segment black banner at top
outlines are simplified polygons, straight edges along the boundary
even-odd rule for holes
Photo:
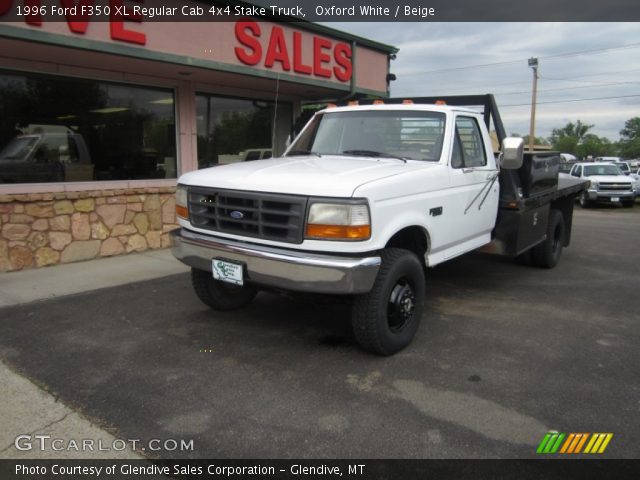
[[[128,20],[133,21],[170,21],[177,22],[196,21],[200,22],[235,21],[245,17],[285,22],[294,21],[329,22],[550,22],[640,22],[640,5],[637,0],[540,0],[525,2],[506,0],[260,0],[242,1],[220,0],[0,0],[0,22],[36,22],[40,19],[63,22]]]

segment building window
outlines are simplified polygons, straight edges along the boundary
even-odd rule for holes
[[[28,183],[173,178],[177,176],[175,130],[174,95],[172,90],[110,83],[72,78],[0,72],[0,179],[0,183]]]
[[[196,94],[198,150],[198,167],[203,168],[218,164],[224,164],[269,158],[280,154],[284,151],[286,140],[292,129],[292,106],[287,103],[278,103],[277,108],[273,102],[255,100],[221,97],[204,94]]]

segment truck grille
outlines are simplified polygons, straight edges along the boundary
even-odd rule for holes
[[[304,224],[304,217],[306,213],[307,198],[302,196],[272,194],[194,187],[189,187],[189,199],[188,203],[190,220],[194,227],[225,233],[291,243],[299,243],[303,242]]]
[[[620,191],[631,191],[633,186],[629,183],[602,182],[604,183],[599,183],[599,191],[613,191],[615,192]]]

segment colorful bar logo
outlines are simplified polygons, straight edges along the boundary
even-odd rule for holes
[[[548,432],[544,437],[538,447],[536,453],[541,454],[581,454],[603,454],[613,436],[613,433],[570,433],[568,434],[556,432]]]

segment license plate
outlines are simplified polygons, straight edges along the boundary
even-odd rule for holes
[[[219,259],[212,259],[212,271],[214,279],[224,282],[242,286],[243,284],[243,265]]]
[[[620,198],[618,197],[611,197],[611,202],[619,202],[620,200]]]

